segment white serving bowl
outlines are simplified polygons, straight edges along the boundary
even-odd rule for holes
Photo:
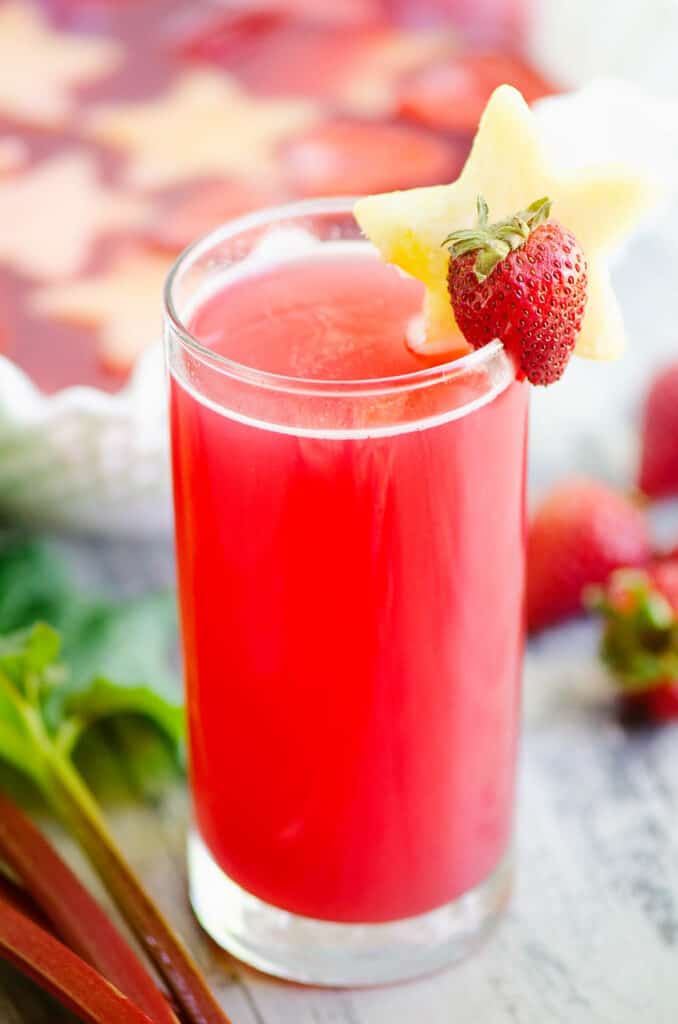
[[[85,386],[69,387],[50,397],[41,393],[22,370],[6,358],[0,356],[0,516],[13,524],[90,532],[129,534],[169,531],[171,525],[165,387],[161,344],[152,346],[139,361],[127,385],[114,395]]]

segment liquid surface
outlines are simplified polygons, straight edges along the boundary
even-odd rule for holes
[[[242,423],[201,402],[175,377],[172,382],[172,426],[178,562],[190,729],[192,778],[197,825],[217,863],[242,887],[276,906],[311,917],[344,922],[374,922],[398,919],[433,910],[469,890],[490,875],[507,848],[511,826],[523,634],[526,389],[514,384],[478,410],[433,427],[379,437],[313,438]],[[311,275],[293,268],[276,279],[247,278],[223,291],[196,315],[192,329],[225,355],[309,375],[379,376],[420,363],[402,344],[407,320],[420,299],[418,287],[377,264],[368,274],[362,262],[323,261]]]
[[[363,257],[321,258],[294,260],[248,278],[246,283],[233,283],[207,301],[196,313],[191,324],[192,332],[203,344],[246,366],[292,377],[334,380],[364,379],[408,374],[444,361],[444,355],[426,359],[407,347],[407,328],[421,310],[425,291],[420,282],[402,275],[397,269],[369,255]]]

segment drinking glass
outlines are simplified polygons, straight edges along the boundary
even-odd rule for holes
[[[397,376],[356,380],[300,379],[241,364],[205,346],[192,332],[192,318],[206,301],[220,295],[225,308],[238,287],[259,288],[258,281],[303,250],[322,258],[379,257],[361,237],[348,199],[310,201],[260,212],[224,225],[189,248],[174,265],[165,291],[178,575],[188,715],[194,824],[189,841],[190,896],[206,932],[238,958],[275,975],[313,984],[358,985],[412,977],[461,957],[489,931],[507,901],[510,884],[510,847],[524,630],[524,508],[527,387],[518,383],[500,341],[456,360]],[[262,331],[268,313],[262,291]]]

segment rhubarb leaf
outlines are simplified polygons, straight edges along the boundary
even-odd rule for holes
[[[183,715],[181,710],[147,687],[118,684],[104,677],[96,677],[85,687],[71,689],[68,669],[60,660],[60,635],[47,624],[37,623],[32,627],[0,638],[0,720],[6,732],[14,729],[20,741],[0,747],[0,756],[7,756],[14,766],[33,776],[44,746],[52,744],[64,755],[72,755],[83,736],[104,719],[139,717],[163,735],[177,752],[183,736]]]
[[[174,595],[169,592],[119,600],[112,600],[80,590],[71,583],[62,560],[46,545],[35,541],[7,540],[0,542],[0,636],[32,626],[37,621],[48,622],[61,636],[63,657],[70,669],[69,688],[87,687],[95,676],[101,675],[126,684],[145,684],[169,699],[177,701],[180,694],[176,671],[176,613]]]
[[[87,688],[71,695],[66,701],[64,711],[68,718],[74,717],[83,723],[84,728],[88,728],[98,722],[120,716],[139,716],[155,725],[178,748],[183,738],[183,715],[180,708],[169,703],[148,687],[121,685],[103,677],[96,677]]]
[[[65,632],[73,608],[72,601],[74,591],[61,560],[44,545],[36,542],[12,539],[5,539],[0,545],[0,634],[10,633],[28,626],[36,621],[45,621]]]
[[[183,770],[183,715],[178,703],[178,687],[171,657],[176,641],[174,598],[169,593],[117,602],[83,594],[72,586],[60,560],[43,544],[13,540],[0,545],[0,684],[0,749],[0,759],[39,785],[40,759],[33,756],[28,724],[38,725],[49,739],[60,744],[101,799],[154,798]],[[36,623],[35,616],[47,620]]]

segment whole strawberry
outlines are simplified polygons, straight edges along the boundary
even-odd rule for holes
[[[653,380],[644,405],[641,441],[641,455],[638,482],[640,489],[650,497],[659,497],[678,495],[678,363],[673,363],[660,372]]]
[[[468,342],[476,349],[499,337],[515,363],[517,377],[538,385],[549,385],[561,377],[571,357],[582,324],[587,298],[587,261],[577,241],[569,230],[550,220],[551,201],[542,198],[514,216],[490,225],[488,221],[488,208],[483,198],[478,196],[478,225],[472,229],[455,231],[442,244],[450,246],[448,289],[457,324]]]
[[[600,483],[586,479],[574,479],[557,486],[538,507],[529,525],[527,548],[527,611],[528,629],[535,630],[553,624],[582,611],[582,591],[588,584],[603,583],[614,569],[624,566],[643,566],[649,562],[651,555],[650,538],[644,516],[623,494]]]
[[[601,643],[601,656],[611,671],[628,708],[660,721],[678,718],[678,559],[662,559],[645,570],[622,569],[613,573],[604,588],[593,588],[588,594],[586,603],[603,615],[605,623]]]

